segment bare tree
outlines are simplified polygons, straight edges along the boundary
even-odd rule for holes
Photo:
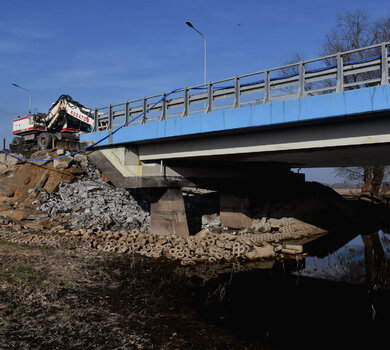
[[[281,60],[281,65],[289,67],[284,67],[280,69],[281,75],[286,77],[287,76],[299,75],[299,62],[304,61],[304,57],[298,52],[290,56]],[[285,94],[292,94],[290,95],[296,94],[298,89],[298,85],[293,85],[295,86],[284,87],[280,90]],[[313,87],[313,83],[306,83],[304,88],[306,92],[306,95],[310,96],[313,95],[309,92]]]
[[[390,16],[373,21],[361,8],[353,12],[348,12],[342,16],[338,16],[335,27],[326,35],[321,47],[320,54],[323,56],[331,55],[340,52],[344,52],[382,43],[390,40]],[[367,166],[361,170],[363,185],[362,192],[368,192],[374,195],[378,195],[384,176],[385,166]],[[368,72],[353,74],[344,77],[344,84],[349,89],[356,89],[369,86],[373,83],[363,83],[366,81],[374,79],[378,77],[381,72]],[[365,59],[379,53],[379,49],[374,49],[362,51],[354,52],[343,56],[344,62],[348,62]],[[350,170],[344,168],[344,170],[335,171],[340,175],[344,174],[347,177],[352,174],[356,174],[356,169],[351,168]],[[330,58],[326,60],[328,65],[335,64],[335,58]],[[335,83],[328,81],[329,86]],[[355,84],[350,87],[349,84]]]

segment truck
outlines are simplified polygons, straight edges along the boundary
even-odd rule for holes
[[[40,149],[44,149],[63,148],[69,150],[75,150],[79,149],[79,140],[78,135],[81,133],[90,132],[94,126],[94,119],[93,110],[85,107],[78,102],[73,100],[71,96],[67,95],[61,95],[52,105],[47,114],[41,113],[30,114],[24,117],[19,117],[13,120],[13,133],[15,136],[10,145],[10,151],[32,151]]]

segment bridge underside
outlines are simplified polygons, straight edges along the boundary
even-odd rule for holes
[[[225,226],[238,229],[250,225],[252,211],[249,194],[255,194],[259,198],[263,198],[265,189],[269,190],[276,186],[294,187],[296,183],[304,181],[304,175],[291,172],[290,167],[273,164],[242,162],[237,163],[230,161],[211,162],[207,160],[195,160],[194,162],[186,160],[172,161],[158,163],[138,161],[134,153],[134,148],[119,147],[110,149],[108,148],[93,152],[89,156],[95,164],[112,183],[117,187],[132,189],[146,189],[154,200],[150,205],[151,221],[150,232],[156,234],[167,234],[188,235],[189,231],[185,206],[182,191],[183,187],[200,188],[218,192],[219,198],[219,210],[221,222]],[[133,161],[137,161],[139,165],[130,165]]]
[[[343,119],[333,118],[313,122],[306,122],[259,128],[255,130],[242,130],[233,134],[211,134],[189,139],[181,138],[163,140],[157,143],[150,142],[138,145],[139,159],[144,162],[166,160],[173,164],[178,164],[209,161],[210,162],[221,162],[238,163],[247,162],[272,164],[293,167],[330,167],[376,165],[390,165],[390,129],[389,112],[381,113],[372,113]]]
[[[197,186],[203,182],[215,182],[219,179],[238,179],[255,177],[260,173],[274,169],[379,165],[390,165],[390,124],[387,111],[362,115],[351,118],[331,118],[313,122],[304,122],[276,127],[266,127],[231,133],[214,133],[191,138],[181,137],[153,142],[116,145],[103,147],[91,154],[99,168],[118,186],[128,188],[178,186]]]
[[[186,186],[201,187],[219,191],[225,202],[221,206],[221,216],[230,226],[238,227],[247,221],[247,202],[244,196],[260,184],[271,186],[303,180],[289,170],[293,168],[354,166],[377,165],[390,165],[390,105],[390,85],[330,95],[310,97],[299,100],[240,108],[220,115],[207,115],[170,120],[123,128],[119,133],[111,135],[90,157],[115,186],[127,188],[154,188],[158,193],[156,204],[151,206],[152,214],[152,228],[165,227],[162,232],[169,233],[189,234],[185,229],[185,210],[179,188]],[[95,141],[106,134],[99,131],[90,137]],[[275,122],[276,111],[283,111],[277,114],[280,118]],[[84,135],[83,139],[88,140],[89,135]]]

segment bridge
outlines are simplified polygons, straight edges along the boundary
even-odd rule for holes
[[[131,188],[143,187],[178,188],[185,186],[202,186],[220,189],[235,186],[243,180],[248,184],[259,181],[259,173],[264,181],[276,181],[275,177],[291,180],[295,176],[288,171],[292,168],[374,165],[386,165],[390,163],[390,127],[389,42],[309,60],[177,90],[171,92],[95,109],[95,126],[92,132],[81,136],[82,140],[95,142],[106,138],[95,147],[96,151],[91,155],[104,173],[117,186]]]

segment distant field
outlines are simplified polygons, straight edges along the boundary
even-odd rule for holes
[[[361,193],[361,189],[346,188],[344,189],[337,188],[336,190],[334,187],[334,190],[338,193],[343,196],[356,196],[360,194]]]
[[[337,188],[333,188],[335,191],[341,195],[346,198],[357,198],[361,193],[361,189],[347,188],[343,189]],[[385,191],[387,192],[382,192],[380,193],[380,197],[386,201],[388,203],[390,199],[390,191]]]

